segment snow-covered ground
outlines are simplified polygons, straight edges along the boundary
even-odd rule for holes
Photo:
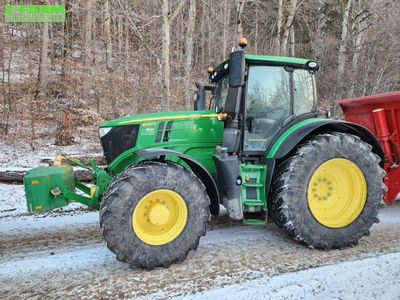
[[[43,166],[47,166],[49,165],[40,161],[46,159],[53,160],[56,155],[61,154],[67,154],[78,158],[80,155],[95,156],[102,155],[101,150],[99,145],[95,146],[88,140],[79,138],[75,138],[75,144],[63,147],[55,146],[54,144],[43,141],[36,141],[36,146],[35,150],[32,150],[31,146],[27,143],[20,141],[15,142],[15,144],[7,144],[0,140],[0,171],[11,171],[15,170],[20,171],[28,170],[35,167]]]
[[[94,223],[98,221],[98,213],[90,210],[85,206],[78,203],[71,203],[65,207],[59,208],[47,213],[29,214],[27,210],[24,187],[23,185],[15,185],[1,184],[0,182],[0,232],[8,232],[18,230],[35,229],[54,228],[81,224]]]
[[[291,299],[383,299],[400,299],[400,253],[393,253],[375,257],[349,262],[309,269],[297,272],[289,273],[272,277],[266,276],[260,279],[255,280],[251,280],[238,284],[229,285],[225,287],[211,290],[193,295],[187,295],[178,298],[187,299]]]

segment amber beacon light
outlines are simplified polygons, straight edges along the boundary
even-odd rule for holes
[[[248,43],[246,38],[245,37],[241,37],[243,38],[240,38],[238,43],[239,45],[242,49],[246,47]]]

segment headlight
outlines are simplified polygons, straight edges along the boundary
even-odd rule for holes
[[[113,127],[102,127],[100,128],[99,129],[99,137],[101,138],[107,134],[112,128]]]

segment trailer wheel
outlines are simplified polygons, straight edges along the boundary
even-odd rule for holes
[[[175,163],[146,161],[138,165],[129,167],[120,176],[116,176],[104,195],[100,213],[100,223],[108,248],[117,255],[117,259],[124,262],[130,263],[131,267],[141,267],[150,270],[156,267],[168,267],[173,263],[183,261],[190,250],[196,250],[198,246],[200,237],[206,234],[206,223],[210,217],[209,206],[210,202],[203,183],[190,171]]]
[[[342,248],[351,244],[357,244],[359,239],[365,235],[369,235],[369,230],[372,225],[380,221],[377,217],[378,211],[382,205],[383,193],[387,190],[382,179],[385,173],[379,164],[381,159],[372,151],[372,147],[354,135],[334,132],[333,133],[316,135],[293,151],[291,156],[281,162],[274,177],[269,206],[272,220],[290,236],[297,241],[304,243],[310,247],[323,249]]]

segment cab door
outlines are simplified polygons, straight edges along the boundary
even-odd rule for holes
[[[270,66],[250,65],[249,68],[246,100],[245,105],[245,124],[243,148],[244,152],[252,152],[265,151],[269,143],[281,127],[281,123],[291,114],[290,72],[286,71],[284,67]]]
[[[313,72],[303,69],[280,66],[250,65],[248,73],[247,91],[245,105],[245,117],[243,147],[243,152],[264,152],[275,136],[280,130],[284,121],[288,119],[291,115],[295,115],[295,117],[315,111],[315,100],[316,96],[314,78]]]

